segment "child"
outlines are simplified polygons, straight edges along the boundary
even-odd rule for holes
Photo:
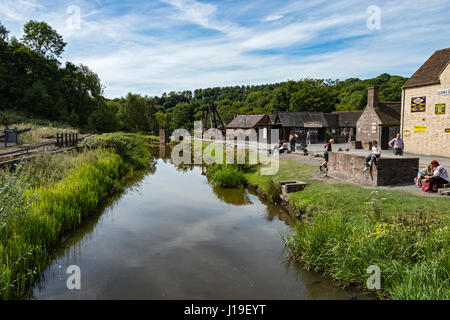
[[[433,169],[430,163],[429,165],[428,163],[427,167],[426,167],[419,171],[417,176],[416,185],[418,188],[422,188],[422,184],[421,181],[425,176],[429,176],[433,174]]]

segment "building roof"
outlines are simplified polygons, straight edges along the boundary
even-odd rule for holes
[[[269,115],[270,121],[270,123],[273,124],[275,123],[277,116],[277,114],[271,114]]]
[[[329,127],[326,119],[322,112],[279,112],[277,118],[276,123],[280,123],[284,127]]]
[[[405,88],[426,85],[440,82],[439,77],[440,75],[445,69],[449,64],[450,60],[450,48],[438,50],[412,75],[410,79],[406,81],[402,88]]]
[[[327,122],[329,127],[331,128],[335,128],[340,127],[339,122],[339,115],[337,114],[329,113],[325,113],[324,116]]]
[[[270,119],[268,115],[261,114],[259,115],[237,115],[227,126],[227,128],[238,128],[247,129],[256,127],[258,125],[266,124],[270,124]]]
[[[401,111],[401,102],[379,102],[378,108],[375,108],[375,111],[380,119],[382,123],[382,125],[391,126],[396,126],[400,125]]]
[[[338,127],[356,127],[356,124],[363,112],[363,110],[357,110],[353,111],[335,111],[331,113],[334,115],[338,115]]]

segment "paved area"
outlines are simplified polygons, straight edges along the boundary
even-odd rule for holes
[[[315,144],[307,146],[307,148],[310,155],[304,157],[303,152],[299,151],[290,154],[285,153],[280,155],[281,159],[297,161],[302,163],[320,166],[323,162],[323,148],[324,144]],[[409,154],[404,154],[404,157],[419,157],[419,169],[424,167],[433,160],[436,160],[450,172],[450,158]],[[403,190],[415,194],[425,196],[440,196],[433,194],[425,193],[413,184],[409,185],[391,186],[370,187],[362,186],[366,188],[373,189]],[[349,149],[351,153],[363,155],[367,155],[371,152],[368,150],[352,150],[350,142],[347,144],[333,144],[333,151],[338,151],[340,147],[343,150]],[[339,182],[339,180],[328,177],[324,174],[322,174],[318,171],[313,177],[314,179],[325,180],[331,182]],[[389,150],[382,150],[382,157],[398,157],[393,155],[393,152]]]

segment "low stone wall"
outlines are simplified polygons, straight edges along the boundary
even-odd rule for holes
[[[365,156],[346,152],[329,152],[328,175],[335,178],[357,184],[371,186],[386,186],[404,184],[412,184],[417,174],[419,165],[419,158],[405,157],[380,157],[375,164],[365,172],[363,170],[365,166]]]

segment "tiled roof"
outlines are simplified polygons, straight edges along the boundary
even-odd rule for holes
[[[390,126],[396,126],[400,125],[401,109],[401,103],[399,102],[379,102],[379,107],[374,109],[380,119],[383,125]]]
[[[425,85],[430,84],[439,83],[439,76],[449,64],[450,60],[450,48],[438,50],[419,68],[403,86],[403,88]]]
[[[336,111],[332,112],[332,114],[338,115],[339,127],[345,127],[347,126],[352,127],[356,127],[356,124],[363,112],[363,110],[356,110],[354,111]]]
[[[265,115],[261,114],[259,115],[237,115],[227,126],[227,128],[241,128],[246,129],[253,128],[257,125],[262,124],[266,124],[270,123],[269,115]]]
[[[282,127],[303,127],[307,126],[311,124],[317,123],[321,125],[321,127],[329,127],[326,119],[322,112],[278,112],[277,123],[281,123]]]

